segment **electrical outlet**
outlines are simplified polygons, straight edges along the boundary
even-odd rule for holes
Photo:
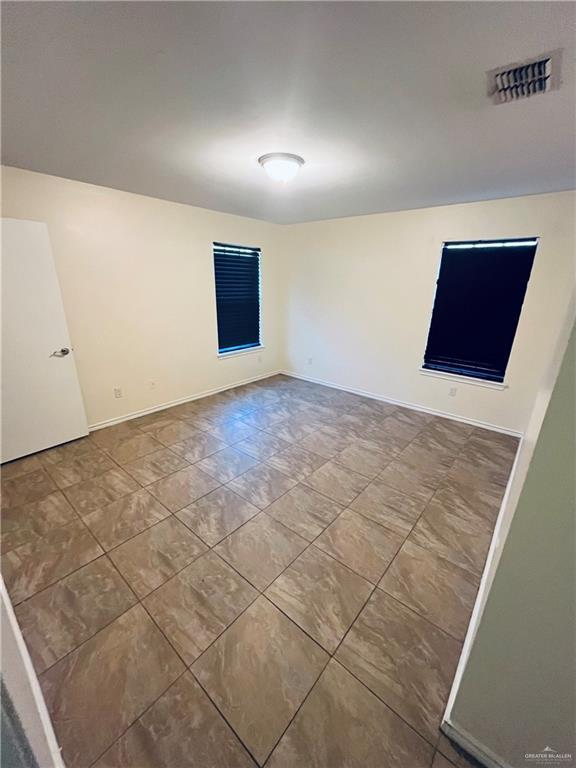
[[[449,396],[451,397],[455,397],[457,393],[457,388],[455,387],[453,387],[449,389]]]
[[[262,362],[262,356],[260,355],[258,355],[258,363],[261,364]]]
[[[307,362],[308,365],[312,365],[313,362],[313,358],[312,357],[308,357]]]
[[[156,388],[156,381],[152,380],[150,380],[149,383],[149,387],[152,391],[153,390]]]
[[[113,389],[114,398],[119,399],[123,397],[122,389],[119,387],[117,387]]]

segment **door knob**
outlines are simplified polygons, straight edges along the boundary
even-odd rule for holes
[[[52,353],[51,353],[50,357],[63,357],[67,356],[70,352],[70,348],[62,348],[59,350],[57,350]]]

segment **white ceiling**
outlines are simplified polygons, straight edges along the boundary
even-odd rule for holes
[[[230,2],[7,2],[3,4],[3,161],[10,165],[223,211],[285,223],[568,189],[574,186],[575,91],[574,78],[576,5],[566,2]],[[564,49],[562,89],[510,105],[493,106],[486,95],[486,70],[560,47]],[[268,179],[257,163],[258,156],[275,150],[301,154],[307,162],[298,179],[283,188]]]

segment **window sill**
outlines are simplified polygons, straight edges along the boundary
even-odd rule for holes
[[[500,391],[508,389],[508,385],[504,383],[487,381],[483,379],[478,379],[445,372],[435,371],[428,369],[421,368],[419,372],[421,375],[448,380],[471,385],[490,389]]]
[[[260,345],[244,349],[225,352],[218,352],[217,357],[221,359],[232,357],[245,355],[254,353],[259,352],[265,348],[264,345]]]

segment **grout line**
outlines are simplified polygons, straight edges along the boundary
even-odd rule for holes
[[[260,766],[260,763],[244,741],[234,728],[227,717],[214,700],[192,669],[192,664],[188,670],[193,677],[195,681],[227,725],[231,732],[236,738],[254,762],[256,766]]]
[[[273,745],[262,766],[267,765],[283,737],[294,721],[302,709],[309,696],[315,688],[326,669],[334,657],[328,654],[328,658],[318,675],[303,698],[300,704],[296,709],[293,715],[284,729],[276,741]]]
[[[198,535],[177,517],[177,513],[200,500],[202,498],[216,490],[223,488],[227,488],[235,493],[234,489],[229,488],[229,483],[237,478],[234,478],[226,483],[221,483],[215,488],[210,491],[206,494],[204,494],[175,512],[173,512],[166,507],[161,501],[150,492],[149,486],[172,475],[181,470],[177,470],[161,478],[157,481],[144,485],[135,478],[133,478],[139,487],[138,490],[113,500],[111,504],[137,492],[142,489],[146,490],[157,502],[167,510],[167,514],[165,518],[138,532],[124,541],[107,551],[102,547],[98,538],[90,528],[85,521],[84,518],[72,504],[64,494],[65,498],[75,514],[76,518],[80,520],[86,529],[102,549],[104,550],[103,553],[89,562],[72,571],[54,582],[46,586],[41,590],[29,596],[23,601],[20,604],[24,603],[39,594],[53,586],[57,583],[90,564],[103,557],[105,557],[119,575],[122,580],[126,585],[134,597],[136,602],[128,608],[126,610],[129,610],[139,604],[142,606],[147,615],[161,634],[164,639],[168,642],[170,648],[173,648],[176,655],[182,662],[186,668],[184,672],[175,680],[134,720],[128,726],[118,738],[105,748],[103,754],[111,748],[116,741],[122,737],[126,731],[150,709],[166,692],[174,684],[188,671],[192,672],[192,667],[209,649],[212,645],[218,641],[227,630],[231,628],[234,623],[250,608],[259,597],[262,597],[268,601],[277,610],[284,616],[307,637],[313,641],[322,651],[328,655],[328,660],[300,704],[295,711],[292,717],[284,730],[274,745],[267,758],[266,757],[266,762],[273,753],[278,744],[279,743],[304,704],[311,692],[315,688],[327,665],[332,658],[338,663],[340,663],[335,657],[337,653],[355,624],[358,618],[375,593],[375,590],[379,588],[378,586],[394,562],[408,538],[411,534],[417,524],[425,513],[428,507],[445,481],[445,477],[454,465],[457,459],[458,453],[452,460],[449,467],[447,467],[440,482],[434,491],[432,495],[428,500],[417,518],[410,529],[409,533],[405,537],[404,535],[402,544],[398,549],[396,553],[386,567],[381,577],[376,584],[374,584],[366,579],[362,574],[359,574],[347,565],[329,553],[316,547],[320,551],[342,567],[366,581],[372,588],[369,594],[346,631],[343,635],[340,641],[332,653],[328,651],[314,638],[303,628],[289,616],[285,613],[283,609],[276,605],[265,593],[274,582],[278,579],[291,567],[293,563],[305,553],[310,547],[315,546],[317,540],[331,525],[337,521],[344,511],[351,509],[351,505],[365,489],[367,487],[376,480],[380,480],[380,476],[391,463],[401,458],[402,453],[407,450],[412,443],[419,437],[422,432],[426,430],[430,423],[429,421],[423,424],[418,430],[417,434],[402,449],[398,455],[393,458],[387,463],[385,468],[375,477],[369,478],[359,473],[367,482],[366,486],[346,505],[344,505],[310,486],[306,485],[305,481],[309,476],[323,467],[327,462],[334,462],[338,464],[336,460],[341,451],[337,452],[335,456],[328,458],[324,456],[320,456],[312,451],[311,453],[324,459],[324,463],[315,470],[307,475],[304,481],[297,481],[296,484],[282,494],[269,505],[262,509],[258,508],[258,511],[251,517],[215,544],[211,546],[206,544]],[[192,663],[189,666],[173,645],[170,640],[144,604],[144,600],[167,584],[173,579],[177,577],[181,572],[202,558],[202,557],[209,552],[214,552],[214,554],[243,580],[255,588],[256,595],[240,613],[235,617],[233,621],[229,624],[221,631]],[[145,597],[140,598],[123,575],[117,566],[109,556],[109,552],[112,552],[123,544],[142,533],[154,527],[160,523],[166,521],[169,517],[173,517],[187,527],[202,544],[207,546],[206,550],[185,565],[173,574],[160,585],[150,592]],[[217,552],[215,548],[224,541],[229,538],[242,528],[246,524],[254,520],[257,516],[265,513],[269,519],[273,520],[276,524],[281,526],[291,533],[290,534],[297,536],[306,542],[306,546],[285,566],[263,590],[256,587],[230,563]],[[338,508],[340,508],[340,511],[334,519],[327,525],[322,528],[320,532],[312,540],[308,540],[300,535],[298,532],[293,530],[275,518],[266,511],[284,496],[291,492],[295,488],[299,486],[300,485],[319,494],[328,500]],[[393,596],[381,589],[381,592],[391,599],[395,600],[420,618],[426,621],[437,629],[443,632],[457,642],[461,643],[461,641],[454,637],[422,615]],[[286,441],[288,444],[287,448],[282,450],[287,450],[290,448],[297,448],[301,450],[307,450],[306,448],[302,448],[299,444],[311,434],[315,434],[326,427],[328,424],[321,424],[307,435],[296,441]],[[98,629],[98,630],[72,649],[54,664],[58,663],[68,655],[78,649],[86,642],[107,627],[126,612],[126,611],[115,617],[114,619]],[[281,451],[275,451],[265,458],[255,457],[250,454],[247,454],[258,461],[258,464],[246,471],[249,472],[261,466],[267,466],[276,469],[273,465],[267,464],[268,460]],[[126,470],[105,448],[95,445],[96,449],[110,458],[113,463],[122,471],[126,474]],[[248,426],[256,432],[256,438],[260,432],[267,436],[273,435],[273,431],[274,427],[267,427],[263,429],[260,427],[255,427],[251,424],[246,426]],[[160,443],[161,447],[155,449],[149,453],[135,459],[130,462],[126,462],[127,464],[132,463],[141,459],[144,459],[157,451],[165,449],[171,451],[173,444],[168,446]],[[362,681],[353,673],[345,667],[350,674],[356,679],[374,695],[388,707],[391,711],[395,711],[391,707],[376,694]],[[290,402],[290,392],[287,390],[285,397],[280,396],[278,400],[278,404]],[[305,417],[297,411],[292,413],[281,421],[286,421],[300,416]],[[178,456],[188,463],[185,469],[200,462],[207,457],[202,457],[195,462],[190,463],[187,459]],[[371,521],[379,525],[387,531],[398,535],[396,531],[392,531],[377,521],[373,520]],[[194,678],[208,697],[211,702],[213,701],[208,693],[194,675]],[[145,431],[135,426],[134,431],[143,434],[150,434],[150,436],[155,437],[150,433]],[[234,729],[230,726],[232,731],[243,745],[246,747],[248,753],[251,754],[250,750],[244,744]],[[224,439],[225,447],[234,447],[235,444],[243,441],[235,441],[235,443],[228,443]],[[365,438],[359,438],[354,435],[350,435],[348,439],[352,442],[359,439],[367,439]],[[220,711],[217,705],[213,702],[214,705],[225,721],[230,725],[224,715]],[[421,738],[425,738],[415,728],[408,723],[409,727],[417,733]],[[194,427],[199,431],[215,436],[207,430],[201,429]],[[265,408],[274,406],[277,403],[269,403],[261,407]],[[470,432],[464,445],[467,444],[474,432]],[[252,413],[261,410],[261,408],[255,408],[248,411]],[[174,421],[183,421],[186,423],[184,419],[174,417]],[[336,417],[337,420],[342,415],[347,415],[340,412]],[[361,512],[354,510],[350,510],[352,511],[364,517]],[[93,480],[100,475],[95,475],[94,477],[88,478],[88,480]],[[340,407],[335,404],[327,407],[337,408]],[[65,489],[57,488],[56,490],[62,493]],[[158,418],[161,418],[162,411],[158,411]],[[313,408],[314,403],[309,401],[309,406]],[[388,414],[382,417],[384,419],[392,414]],[[395,713],[405,722],[407,722],[397,713]],[[42,674],[51,668],[49,666]],[[245,472],[237,476],[237,477],[241,477]],[[100,755],[95,759],[97,760],[102,756]],[[292,477],[286,473],[284,473],[288,477]],[[404,493],[404,491],[397,491],[400,493]],[[377,414],[373,417],[377,419]],[[203,417],[209,420],[209,417]],[[57,491],[52,491],[49,493],[53,493]],[[349,407],[353,410],[353,406]],[[41,468],[45,470],[45,466]],[[392,490],[396,490],[392,486]],[[409,496],[411,494],[403,494]],[[370,520],[372,518],[364,518]],[[281,472],[283,470],[276,470]],[[218,479],[212,478],[216,481]],[[392,434],[391,437],[395,437]],[[424,447],[423,450],[427,450]],[[349,469],[346,466],[345,469]]]
[[[443,634],[446,635],[456,642],[462,647],[463,642],[463,638],[458,638],[448,631],[431,620],[429,617],[425,616],[413,607],[404,602],[394,595],[386,591],[384,588],[377,585],[377,588],[388,598],[393,600],[401,605],[419,618],[425,621]]]
[[[159,696],[152,701],[136,718],[129,723],[129,724],[116,739],[115,739],[89,764],[88,768],[92,768],[108,750],[110,750],[116,743],[122,739],[129,729],[149,711],[168,690],[180,680],[183,676],[187,674],[188,670],[186,667],[162,692]]]

